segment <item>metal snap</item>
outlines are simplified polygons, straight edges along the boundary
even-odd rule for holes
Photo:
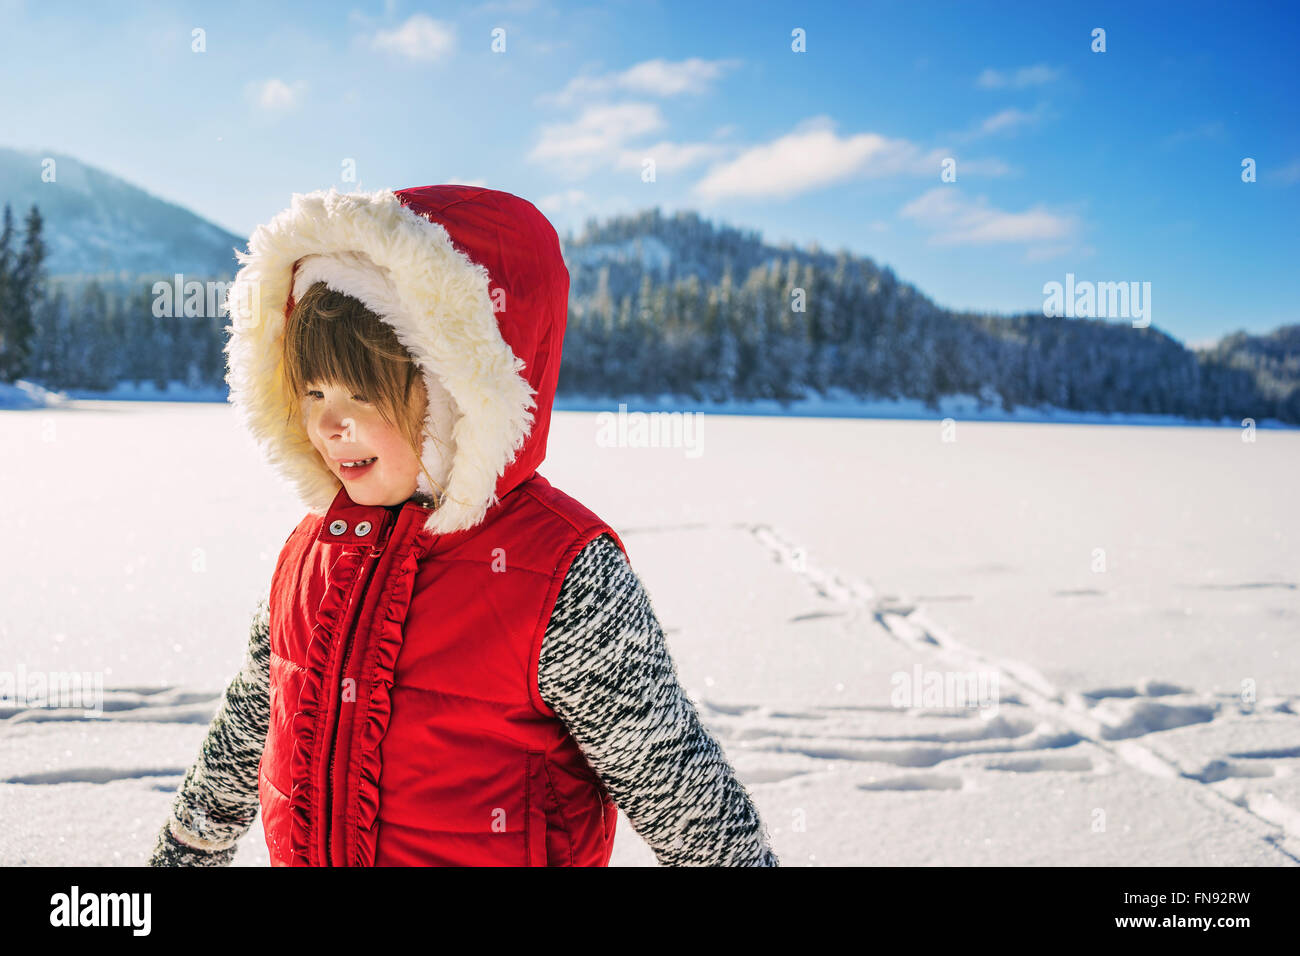
[[[346,521],[339,519],[332,522],[329,527],[330,533],[334,535],[340,535],[346,532],[347,528]]]
[[[368,521],[360,521],[355,528],[355,534],[359,536],[365,536],[372,529],[372,524]]]

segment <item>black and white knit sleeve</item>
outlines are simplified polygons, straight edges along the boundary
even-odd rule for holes
[[[540,650],[538,688],[542,698],[563,721],[618,806],[663,865],[724,866],[779,866],[751,797],[737,777],[718,742],[701,721],[695,706],[679,684],[675,665],[645,589],[617,544],[606,533],[591,541],[574,560],[563,583]]]
[[[269,596],[263,596],[254,612],[244,664],[228,686],[196,759],[189,769],[173,800],[170,815],[158,836],[149,866],[229,866],[236,852],[238,840],[251,828],[259,808],[258,769],[269,726]]]

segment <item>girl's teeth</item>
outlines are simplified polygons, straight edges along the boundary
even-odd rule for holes
[[[367,465],[377,460],[377,456],[368,459],[343,463],[342,467],[358,467]]]

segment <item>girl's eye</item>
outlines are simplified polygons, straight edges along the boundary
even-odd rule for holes
[[[323,400],[323,392],[320,390],[310,390],[310,389],[305,392],[306,397],[319,398]],[[367,399],[363,395],[357,394],[352,396],[353,399],[359,402],[369,404]]]

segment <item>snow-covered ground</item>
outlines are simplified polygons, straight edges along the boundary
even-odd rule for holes
[[[648,422],[563,410],[554,417],[544,475],[618,528],[664,626],[683,682],[754,797],[784,865],[886,864],[1295,865],[1300,861],[1300,583],[1300,432],[1261,427],[1245,442],[1240,428],[1002,422],[833,418],[709,414],[693,420],[688,447],[632,447],[609,441]],[[141,864],[224,690],[243,658],[249,619],[281,545],[304,511],[222,404],[73,400],[62,406],[0,413],[9,465],[0,472],[0,526],[7,532],[0,611],[0,672],[85,672],[103,677],[102,713],[88,718],[81,707],[6,706],[0,713],[0,864]],[[613,864],[654,865],[653,854],[621,818]],[[242,840],[237,866],[268,863],[260,823]],[[970,701],[941,686],[969,674],[988,696]]]
[[[862,398],[836,387],[824,395],[814,393],[802,400],[782,402],[772,399],[697,400],[670,394],[619,399],[600,396],[563,395],[557,398],[553,408],[566,411],[617,411],[620,401],[628,406],[628,411],[663,412],[691,410],[710,413],[794,417],[882,418],[935,421],[949,416],[969,421],[1004,421],[1107,424],[1241,427],[1239,420],[1191,420],[1169,414],[1117,413],[1072,410],[1053,406],[1019,406],[1005,411],[995,390],[984,398],[967,394],[944,395],[933,409],[914,398]],[[165,390],[158,389],[154,383],[123,381],[110,391],[79,390],[52,391],[22,380],[14,385],[0,384],[0,409],[37,407],[42,404],[59,405],[70,400],[108,400],[198,402],[226,402],[228,391],[224,386],[189,387],[180,381],[169,382]],[[1266,417],[1255,422],[1258,427],[1300,428]]]
[[[70,393],[52,391],[30,381],[19,380],[12,383],[0,382],[0,410],[27,410],[51,407],[61,407],[67,404]]]

